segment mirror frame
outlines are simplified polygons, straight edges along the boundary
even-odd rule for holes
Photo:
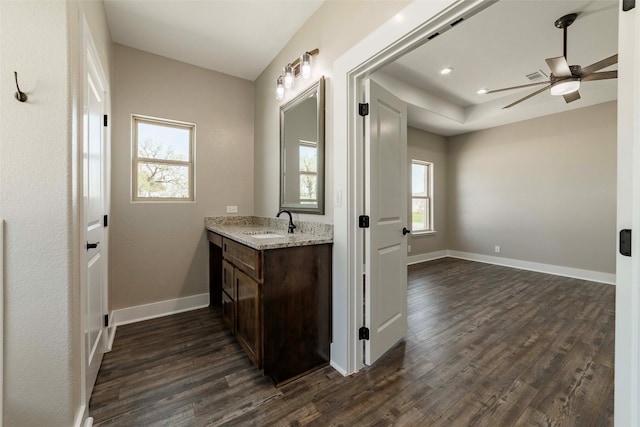
[[[325,104],[325,79],[323,75],[320,79],[295,97],[280,107],[280,198],[279,209],[286,209],[292,212],[311,214],[324,215],[325,211]],[[317,192],[317,207],[301,207],[299,203],[297,204],[285,200],[285,191],[284,187],[285,179],[285,153],[286,149],[285,132],[285,113],[289,111],[307,99],[314,91],[316,95],[317,107],[316,128],[318,139]]]

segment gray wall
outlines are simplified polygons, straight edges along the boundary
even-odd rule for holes
[[[420,235],[410,234],[409,244],[413,250],[407,255],[411,256],[449,249],[448,240],[447,186],[447,142],[445,137],[414,128],[409,126],[407,136],[407,148],[409,167],[409,177],[411,169],[411,160],[420,160],[433,163],[434,179],[433,197],[434,209],[434,228],[436,233]],[[411,225],[411,200],[408,201],[409,223]],[[409,195],[411,194],[411,183],[409,178]]]
[[[490,129],[448,138],[448,209],[450,245],[448,249],[609,273],[615,273],[616,211],[616,101]],[[494,245],[502,245],[502,254],[494,254]]]
[[[81,387],[82,382],[81,331],[79,264],[80,259],[78,193],[73,181],[73,163],[77,153],[77,127],[81,112],[76,107],[82,103],[78,98],[80,45],[79,14],[84,11],[106,74],[110,73],[111,43],[102,2],[48,1],[0,1],[0,60],[4,76],[0,87],[0,218],[4,218],[4,344],[4,426],[71,426],[82,404]],[[16,102],[12,70],[18,71],[21,89],[29,95],[28,103]]]
[[[252,82],[190,65],[116,44],[114,51],[113,94],[112,167],[110,273],[110,309],[118,309],[208,292],[208,247],[204,231],[204,216],[225,215],[227,205],[238,206],[238,215],[253,215],[253,133],[254,87]],[[196,123],[196,149],[195,202],[131,202],[131,114],[138,114]]]

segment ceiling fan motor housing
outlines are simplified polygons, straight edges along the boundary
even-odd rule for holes
[[[560,77],[556,77],[552,72],[550,75],[550,82],[553,83],[564,80],[569,79],[577,78],[581,78],[583,73],[582,72],[582,67],[579,65],[571,65],[569,66],[572,76]]]

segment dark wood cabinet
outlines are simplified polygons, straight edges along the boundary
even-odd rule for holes
[[[216,262],[220,265],[218,269],[223,315],[227,324],[252,362],[270,376],[276,385],[281,385],[329,363],[330,358],[331,328],[331,244],[324,244],[260,250],[256,250],[227,238],[221,238],[221,252]],[[210,274],[216,274],[212,267]]]
[[[262,368],[262,343],[263,333],[262,329],[261,296],[261,285],[256,281],[240,270],[236,270],[234,278],[236,286],[236,338],[252,361],[258,368]]]

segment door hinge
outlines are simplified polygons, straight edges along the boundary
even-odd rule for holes
[[[367,103],[359,103],[359,107],[358,111],[360,116],[368,116],[369,114],[369,104]]]
[[[369,225],[370,221],[369,216],[365,215],[361,215],[360,217],[359,215],[359,228],[369,228]]]
[[[109,316],[110,315],[106,314],[104,316],[104,327],[108,327],[109,325]]]
[[[624,229],[620,230],[619,237],[619,250],[620,254],[626,256],[630,257],[632,255],[631,240],[631,229]]]
[[[369,340],[369,328],[362,326],[359,330],[359,340]]]
[[[623,0],[622,5],[622,10],[626,12],[635,8],[635,0]]]
[[[108,227],[108,215],[105,214],[103,217],[103,225],[104,227]]]
[[[104,127],[107,127],[108,125],[108,115],[105,114],[103,117],[103,121]]]

